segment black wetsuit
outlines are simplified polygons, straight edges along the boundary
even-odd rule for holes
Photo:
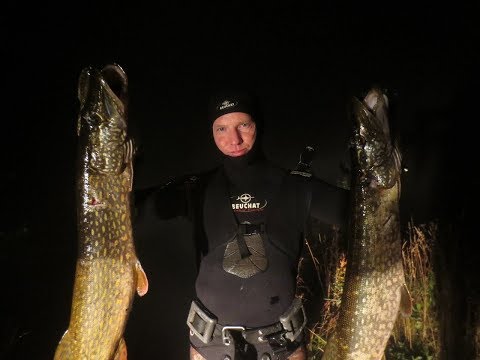
[[[224,166],[214,173],[206,189],[203,217],[208,243],[208,252],[202,260],[196,284],[197,296],[207,308],[217,316],[220,324],[237,324],[249,327],[257,327],[276,322],[281,314],[290,306],[295,295],[297,266],[304,238],[304,230],[309,213],[327,223],[339,223],[345,220],[346,192],[318,180],[292,175],[263,159],[248,163],[231,159],[226,159]],[[222,266],[226,244],[235,234],[238,223],[247,222],[254,224],[264,223],[266,228],[266,240],[264,244],[268,260],[268,266],[265,271],[246,279],[227,273]]]
[[[166,218],[186,214],[195,224],[198,250],[201,255],[195,287],[197,297],[206,308],[218,318],[218,323],[224,325],[239,325],[251,328],[260,327],[278,322],[280,316],[291,304],[295,296],[297,268],[303,242],[305,226],[309,215],[329,224],[342,224],[346,219],[347,198],[348,192],[315,178],[292,175],[286,170],[275,166],[255,151],[252,151],[242,158],[226,158],[223,165],[205,174],[170,183],[149,195],[157,204],[158,216]],[[239,224],[245,222],[265,225],[264,247],[268,263],[267,269],[247,278],[243,278],[224,270],[223,264],[227,243],[234,238]]]

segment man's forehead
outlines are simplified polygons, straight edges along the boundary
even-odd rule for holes
[[[233,113],[228,113],[216,118],[213,124],[214,126],[223,125],[234,124],[238,122],[243,122],[247,121],[250,122],[254,122],[253,119],[250,114],[249,114],[242,112],[231,112]]]

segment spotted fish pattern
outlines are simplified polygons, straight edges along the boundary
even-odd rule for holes
[[[130,196],[133,178],[133,146],[127,135],[127,76],[121,67],[112,63],[99,70],[92,67],[83,68],[78,83],[78,97],[80,104],[77,129],[79,145],[77,175],[77,215],[78,253],[69,326],[59,342],[54,355],[54,360],[96,360],[127,359],[127,349],[123,335],[136,291],[141,297],[148,292],[148,280],[136,255],[132,233]]]
[[[332,337],[328,339],[322,360],[380,360],[383,354],[399,313],[407,317],[411,312],[411,299],[405,284],[401,247],[400,219],[399,214],[401,156],[397,147],[393,145],[390,136],[388,113],[388,97],[381,89],[373,88],[363,100],[353,99],[354,136],[352,142],[352,201],[348,241],[347,266],[339,316]]]

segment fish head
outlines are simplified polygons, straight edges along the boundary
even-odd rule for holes
[[[127,119],[126,115],[127,103],[127,76],[120,66],[115,64],[106,66],[101,70],[91,67],[84,68],[80,74],[78,90],[78,97],[80,104],[80,109],[78,117],[77,133],[80,139],[80,145],[82,152],[86,158],[90,169],[95,172],[102,173],[120,173],[124,169],[127,162],[126,156],[127,138]]]
[[[389,106],[388,98],[384,92],[378,88],[372,88],[363,100],[357,98],[353,98],[353,110],[354,128],[352,142],[353,155],[352,160],[357,169],[360,174],[361,179],[372,187],[382,186],[383,187],[391,187],[400,169],[400,156],[398,150],[393,146],[390,135],[390,127],[388,114]]]

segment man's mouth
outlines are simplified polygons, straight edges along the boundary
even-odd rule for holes
[[[230,152],[230,156],[231,156],[235,157],[244,155],[247,151],[247,149],[241,149],[239,150],[232,151]]]

